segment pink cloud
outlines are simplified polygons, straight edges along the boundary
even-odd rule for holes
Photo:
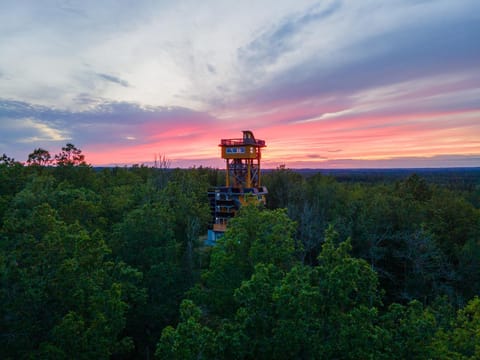
[[[416,157],[432,157],[446,154],[455,155],[480,155],[480,111],[453,111],[444,112],[434,111],[415,114],[361,114],[341,113],[337,116],[309,122],[297,122],[298,119],[317,118],[325,113],[339,111],[338,106],[333,103],[327,106],[307,102],[306,108],[299,105],[287,105],[269,112],[261,110],[244,112],[253,116],[244,118],[240,115],[219,119],[201,114],[174,119],[148,120],[135,127],[136,136],[126,137],[122,142],[107,144],[96,143],[88,145],[88,161],[96,165],[151,163],[157,155],[164,155],[171,160],[173,166],[212,166],[223,167],[218,146],[220,139],[241,137],[241,130],[249,129],[253,131],[256,137],[266,140],[267,144],[263,154],[264,164],[269,168],[281,163],[295,164],[295,167],[312,167],[333,166],[338,163],[345,164],[349,161],[393,159]]]

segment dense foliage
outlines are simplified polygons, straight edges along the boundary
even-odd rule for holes
[[[208,187],[222,184],[222,174],[218,170],[201,168],[185,170],[141,166],[95,169],[88,165],[80,150],[69,144],[53,157],[45,149],[35,149],[24,165],[5,155],[0,158],[0,351],[4,359],[107,359],[271,359],[367,359],[479,359],[480,353],[480,178],[470,187],[435,184],[415,174],[397,181],[341,181],[319,174],[306,177],[282,167],[263,176],[269,191],[267,209],[246,207],[232,220],[224,237],[213,247],[203,246],[210,216],[206,194]]]

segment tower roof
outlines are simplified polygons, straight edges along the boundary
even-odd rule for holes
[[[265,141],[264,140],[256,139],[255,138],[252,131],[248,130],[244,130],[243,133],[243,137],[241,138],[221,139],[221,144],[220,142],[219,146],[233,146],[252,145],[256,147],[266,147]]]

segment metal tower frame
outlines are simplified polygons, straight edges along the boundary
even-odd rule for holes
[[[256,139],[251,131],[245,130],[242,138],[226,139],[222,139],[219,145],[221,148],[221,157],[226,160],[226,186],[209,189],[208,194],[212,218],[208,234],[208,244],[214,244],[217,239],[222,236],[226,229],[228,222],[242,206],[250,203],[265,204],[265,196],[268,192],[264,186],[261,186],[261,149],[267,146],[264,140]]]

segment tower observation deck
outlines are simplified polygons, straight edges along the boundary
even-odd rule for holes
[[[243,205],[250,203],[265,204],[265,196],[268,192],[265,186],[261,186],[261,149],[267,146],[264,140],[256,139],[251,131],[245,130],[242,138],[226,139],[222,139],[219,145],[221,148],[221,156],[226,162],[226,171],[225,186],[209,189],[208,194],[212,218],[208,233],[208,242],[213,244],[225,232],[228,222]]]

